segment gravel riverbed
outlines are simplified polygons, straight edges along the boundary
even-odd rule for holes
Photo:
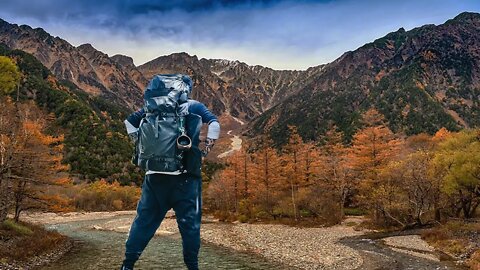
[[[271,261],[299,269],[355,269],[362,265],[362,258],[358,252],[349,247],[338,243],[341,238],[346,237],[361,235],[362,231],[356,231],[351,227],[342,225],[322,228],[299,228],[282,225],[254,224],[239,223],[235,224],[218,222],[205,216],[201,229],[201,238],[205,242],[244,252],[251,252],[264,257]],[[74,221],[99,219],[98,224],[93,225],[91,229],[115,231],[127,233],[134,217],[133,212],[125,212],[101,213],[74,213],[61,215],[51,214],[31,214],[25,216],[25,220],[38,223],[49,224]],[[157,234],[179,234],[176,221],[171,212],[157,231]],[[107,222],[101,222],[100,219],[114,217],[116,218]]]
[[[204,242],[241,252],[251,253],[261,256],[271,262],[286,266],[290,269],[390,269],[388,266],[395,266],[391,269],[456,269],[439,262],[431,247],[419,237],[415,235],[384,237],[380,240],[363,239],[369,231],[356,231],[353,226],[346,226],[360,223],[363,219],[356,217],[350,217],[340,225],[329,227],[301,228],[282,225],[235,223],[223,223],[208,216],[204,216],[201,228],[201,237]],[[31,222],[45,224],[55,224],[68,222],[92,220],[90,229],[128,233],[135,214],[135,211],[105,212],[57,214],[45,213],[24,215],[24,219]],[[173,212],[169,212],[156,233],[160,235],[174,235],[179,233],[176,221]]]
[[[301,269],[356,269],[363,263],[362,258],[359,253],[348,247],[338,243],[338,240],[344,237],[359,235],[362,233],[352,229],[351,227],[339,226],[324,228],[298,228],[281,225],[243,224],[205,224],[202,234],[202,239],[208,242],[242,251],[247,251],[256,253],[270,260]]]

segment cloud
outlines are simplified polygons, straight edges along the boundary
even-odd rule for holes
[[[248,1],[207,1],[201,0],[191,1],[103,0],[64,1],[58,0],[28,1],[24,0],[3,0],[0,16],[14,23],[25,23],[43,28],[54,35],[60,36],[76,45],[87,42],[109,54],[119,53],[128,54],[139,64],[165,54],[182,51],[208,58],[218,58],[237,59],[252,64],[259,64],[277,68],[302,69],[334,60],[345,51],[354,49],[401,27],[408,29],[428,23],[441,23],[465,10],[480,11],[480,4],[473,1],[445,0],[441,1],[429,0],[420,1],[406,0],[401,2],[372,0],[366,1],[343,0],[337,1],[280,0]]]

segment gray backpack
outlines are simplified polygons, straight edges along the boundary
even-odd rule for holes
[[[191,92],[192,84],[190,77],[179,74],[169,74],[165,75],[157,75],[152,79],[147,87],[144,97],[144,116],[140,122],[136,147],[136,159],[134,159],[134,163],[146,171],[171,172],[185,172],[184,159],[184,153],[191,148],[192,142],[186,133],[185,118],[188,113],[188,106],[181,106],[181,104],[187,102],[188,96]]]

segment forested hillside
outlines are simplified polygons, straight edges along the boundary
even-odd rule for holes
[[[323,135],[334,125],[345,134],[346,141],[350,141],[356,130],[361,127],[359,120],[361,113],[373,107],[385,116],[392,131],[409,135],[425,132],[433,134],[443,126],[452,131],[467,127],[478,127],[480,123],[480,53],[480,15],[476,13],[463,13],[441,25],[426,25],[407,31],[400,29],[344,55],[324,67],[324,71],[298,93],[261,115],[251,123],[249,134],[254,136],[267,133],[279,144],[284,144],[288,135],[287,125],[296,125],[300,135],[307,141],[316,140]]]
[[[20,103],[31,99],[38,106],[51,115],[52,124],[47,128],[52,135],[65,134],[64,145],[65,153],[63,163],[69,165],[71,174],[75,178],[91,181],[103,178],[111,181],[117,180],[123,183],[142,180],[139,171],[130,162],[132,148],[124,130],[122,120],[127,116],[125,110],[100,97],[93,97],[86,94],[67,81],[60,81],[55,78],[48,69],[44,66],[33,56],[20,50],[11,50],[4,46],[0,46],[0,55],[8,56],[16,61],[22,75],[21,83],[18,90]],[[17,91],[13,91],[11,95],[16,100]]]

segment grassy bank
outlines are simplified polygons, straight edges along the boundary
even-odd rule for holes
[[[464,221],[450,221],[446,223],[435,227],[426,231],[422,234],[422,238],[424,239],[437,249],[453,257],[459,261],[463,262],[473,270],[480,270],[480,221],[472,221],[468,222]]]
[[[22,222],[17,223],[12,220],[8,219],[0,225],[0,269],[14,269],[16,266],[22,269],[28,266],[39,265],[51,260],[55,257],[67,251],[70,243],[68,238],[56,232],[47,230],[40,226]]]

